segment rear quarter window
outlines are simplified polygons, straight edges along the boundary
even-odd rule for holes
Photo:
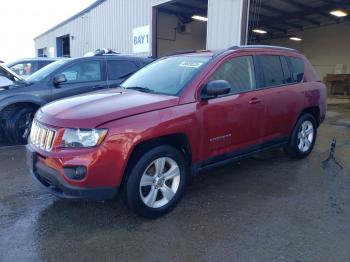
[[[294,57],[289,57],[289,62],[290,60],[292,74],[293,82],[295,83],[299,83],[303,81],[304,77],[305,66],[304,61],[303,59]]]

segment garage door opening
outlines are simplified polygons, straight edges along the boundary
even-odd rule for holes
[[[207,16],[208,0],[176,0],[153,8],[153,22],[154,20],[153,29],[153,56],[159,57],[179,51],[190,50],[202,50],[206,48],[207,26]]]
[[[297,49],[307,56],[322,79],[327,83],[330,78],[341,81],[341,76],[347,78],[344,74],[350,74],[350,54],[349,50],[350,42],[350,1],[346,0],[339,0],[335,1],[323,0],[304,1],[300,0],[251,0],[250,10],[248,40],[249,44],[279,45]],[[344,89],[335,91],[343,94]]]
[[[68,35],[64,35],[66,36],[57,37],[56,39],[57,57],[70,57],[70,36]]]

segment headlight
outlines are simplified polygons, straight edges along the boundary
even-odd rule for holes
[[[62,139],[61,146],[63,147],[76,148],[89,147],[93,147],[98,145],[101,144],[107,134],[108,130],[106,129],[65,129]]]

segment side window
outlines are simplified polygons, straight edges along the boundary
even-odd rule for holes
[[[231,60],[226,62],[222,65],[220,67],[214,74],[210,80],[224,80],[228,81],[231,85],[231,94],[243,92],[252,90],[256,88],[255,74],[253,58],[250,56],[244,56],[240,57],[236,57]]]
[[[39,61],[38,66],[38,70],[53,62],[55,61]]]
[[[292,72],[293,82],[298,83],[302,82],[304,77],[304,62],[302,59],[293,57],[289,57],[292,69]]]
[[[138,63],[140,67],[144,67],[152,62],[150,61],[148,61],[146,62],[143,61]]]
[[[83,82],[100,81],[101,79],[101,66],[99,61],[90,61],[88,62],[83,62],[76,64],[73,65],[67,68],[62,72],[61,73],[65,75],[67,79],[66,83]]]
[[[116,80],[122,78],[123,78],[132,74],[138,70],[138,67],[133,62],[120,60],[116,60],[112,61],[107,61],[107,67],[108,75],[108,79],[112,80]]]
[[[285,84],[293,83],[292,75],[287,62],[286,57],[282,56],[280,56],[282,67],[284,77],[283,82]]]
[[[284,84],[284,75],[283,73],[281,61],[279,56],[275,56],[272,55],[268,56],[258,56],[260,60],[260,63],[264,79],[264,87],[270,87],[282,85]]]
[[[29,62],[29,61],[27,62],[19,63],[14,65],[9,69],[13,70],[16,73],[21,76],[29,76],[35,72],[36,70],[37,72],[37,62]]]

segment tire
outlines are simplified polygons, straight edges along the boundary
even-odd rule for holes
[[[182,153],[173,147],[165,145],[161,145],[145,151],[135,158],[134,164],[131,168],[126,181],[123,185],[124,195],[124,199],[127,206],[137,214],[143,217],[150,218],[157,218],[166,214],[173,209],[182,197],[189,173],[187,164]]]
[[[291,157],[301,159],[307,157],[312,151],[316,140],[317,134],[317,126],[315,118],[311,114],[305,113],[299,118],[295,126],[291,135],[290,140],[287,146],[286,151]]]
[[[32,122],[36,111],[34,108],[23,108],[13,112],[6,121],[6,133],[9,140],[12,144],[20,144],[22,145],[27,144],[30,131]]]

